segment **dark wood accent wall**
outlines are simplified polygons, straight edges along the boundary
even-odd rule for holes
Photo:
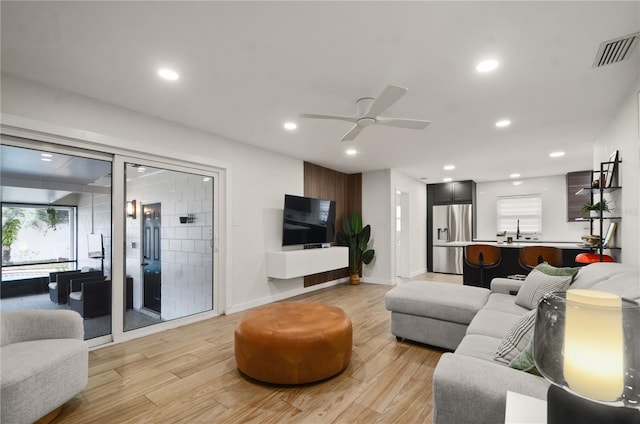
[[[336,224],[338,231],[342,228],[342,224],[344,217],[350,216],[353,212],[362,210],[362,174],[346,174],[327,168],[304,161],[304,196],[333,200],[336,201]],[[348,268],[330,271],[304,277],[304,286],[306,287],[349,276]]]

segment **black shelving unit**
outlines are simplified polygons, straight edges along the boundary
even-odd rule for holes
[[[590,200],[593,205],[594,195],[595,194],[599,195],[599,205],[600,203],[599,216],[596,218],[584,218],[590,220],[590,232],[593,233],[593,221],[598,219],[600,240],[598,247],[598,251],[601,263],[603,261],[604,241],[604,236],[603,232],[604,228],[604,222],[607,220],[617,220],[622,218],[619,216],[614,216],[604,217],[603,214],[604,203],[603,205],[604,194],[614,192],[620,190],[622,187],[616,184],[615,186],[605,187],[606,183],[606,178],[604,183],[601,181],[598,187],[581,188],[575,195],[590,195]],[[614,161],[605,161],[600,163],[600,169],[598,174],[601,178],[608,172],[617,172],[619,165],[623,160],[619,159]],[[612,181],[617,181],[612,177]]]

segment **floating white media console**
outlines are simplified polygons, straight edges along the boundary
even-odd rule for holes
[[[284,279],[288,279],[348,267],[348,247],[335,246],[328,248],[324,248],[284,251],[277,251],[267,252],[267,276],[271,278]]]

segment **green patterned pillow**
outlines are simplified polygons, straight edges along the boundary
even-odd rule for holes
[[[509,367],[527,372],[536,375],[541,376],[540,372],[538,371],[534,361],[533,346],[533,338],[531,338],[528,343],[524,350],[509,363]]]
[[[554,267],[546,262],[542,262],[534,268],[542,272],[547,275],[554,276],[571,276],[572,283],[578,273],[580,268],[564,267]]]

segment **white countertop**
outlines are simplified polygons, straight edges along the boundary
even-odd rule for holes
[[[536,240],[520,240],[509,243],[505,242],[501,243],[494,241],[475,240],[471,242],[451,242],[434,246],[455,247],[464,247],[473,244],[485,244],[507,248],[520,248],[526,246],[542,246],[555,247],[563,249],[590,249],[590,246],[587,246],[580,242],[548,242]]]

